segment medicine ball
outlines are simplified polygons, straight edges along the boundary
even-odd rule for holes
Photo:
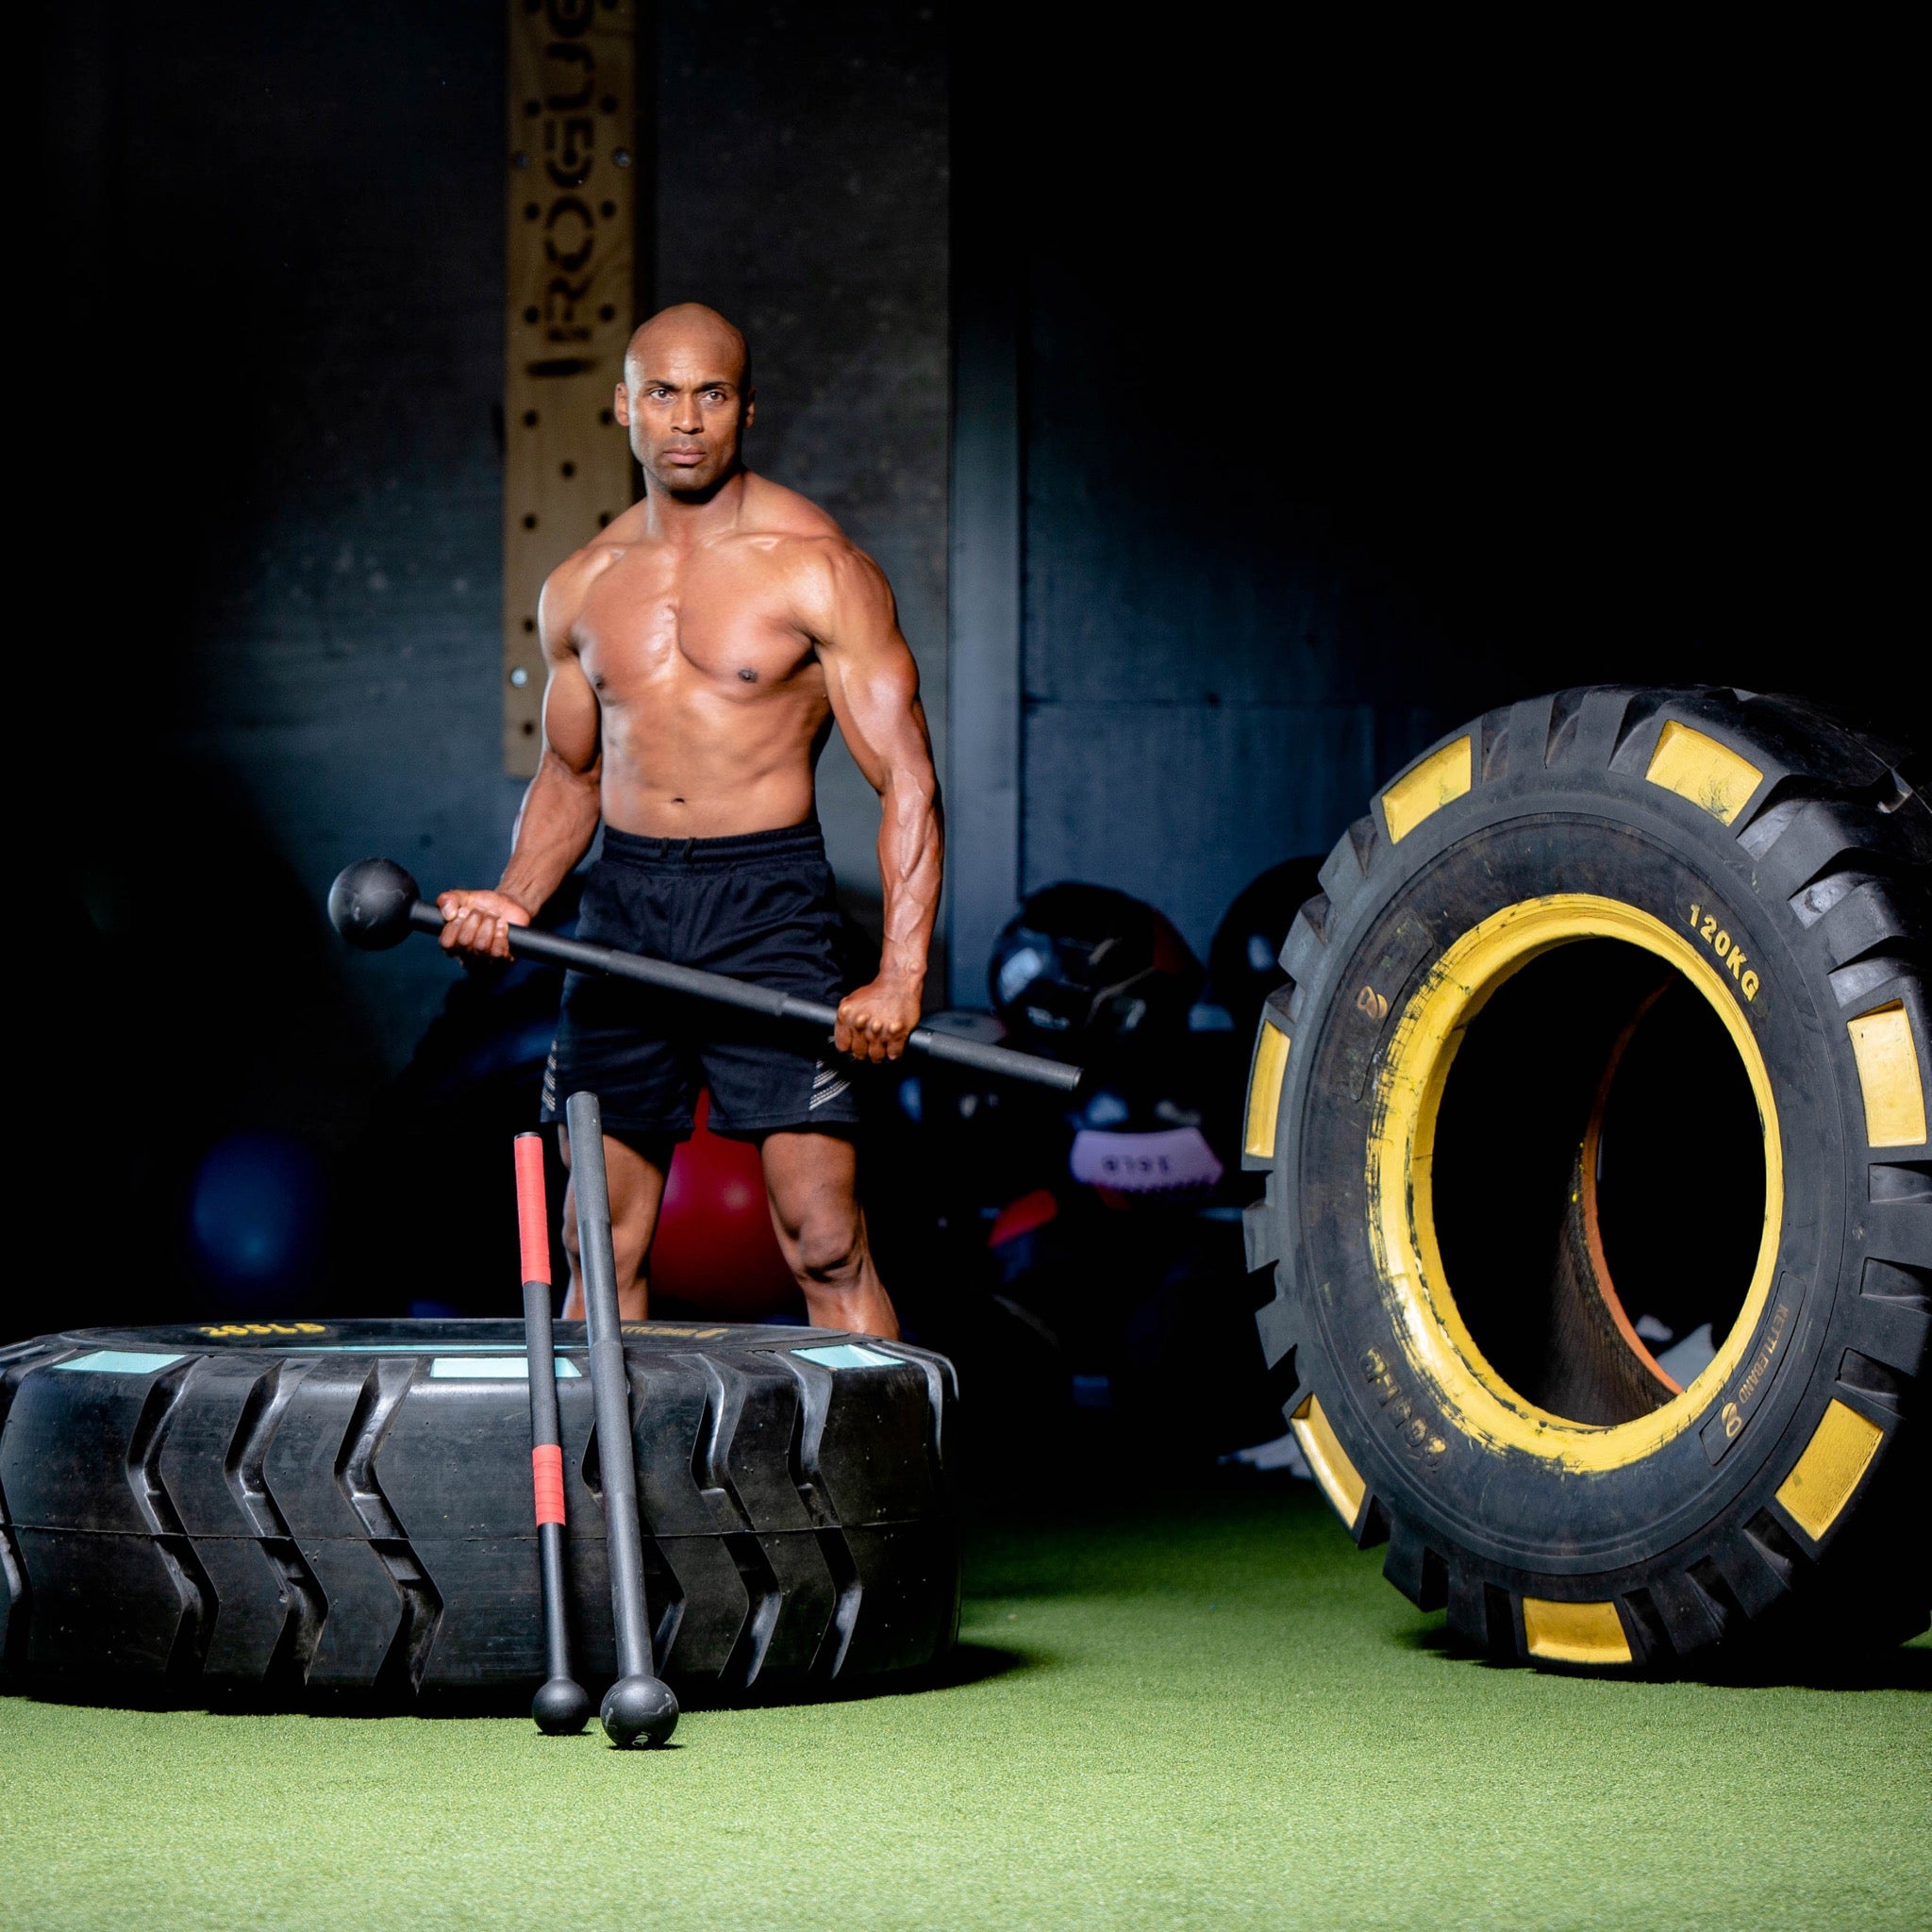
[[[1147,903],[1115,890],[1081,882],[1061,882],[1031,894],[998,936],[988,971],[993,1004],[1010,1029],[1123,1041],[1181,1027],[1203,982],[1202,968],[1172,923]]]

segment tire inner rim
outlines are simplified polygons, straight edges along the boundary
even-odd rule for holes
[[[1557,894],[1507,906],[1461,936],[1439,959],[1397,1022],[1385,1053],[1368,1140],[1367,1171],[1370,1241],[1410,1369],[1439,1391],[1466,1431],[1498,1449],[1521,1449],[1579,1471],[1606,1471],[1639,1461],[1690,1426],[1736,1369],[1757,1325],[1774,1282],[1783,1218],[1783,1160],[1777,1113],[1764,1059],[1732,987],[1683,935],[1637,907],[1595,894]],[[1638,1419],[1606,1425],[1575,1422],[1535,1405],[1500,1375],[1477,1344],[1451,1291],[1438,1240],[1433,1189],[1436,1129],[1449,1074],[1469,1029],[1495,992],[1531,961],[1562,946],[1593,938],[1620,941],[1659,958],[1690,984],[1716,1013],[1742,1062],[1756,1106],[1763,1154],[1764,1211],[1754,1265],[1741,1307],[1712,1358],[1682,1391]]]

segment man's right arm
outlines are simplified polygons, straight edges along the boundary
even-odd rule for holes
[[[510,858],[495,891],[458,890],[440,893],[437,903],[446,922],[439,941],[447,952],[508,958],[508,927],[527,924],[588,849],[600,815],[601,745],[599,706],[570,637],[581,588],[582,567],[573,559],[550,576],[540,601],[538,627],[548,672],[542,710],[544,741],[537,774],[527,791],[514,828]]]

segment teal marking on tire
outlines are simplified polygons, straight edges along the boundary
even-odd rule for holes
[[[850,1343],[793,1350],[795,1355],[832,1369],[849,1369],[895,1365],[901,1358]]]
[[[482,1357],[473,1356],[437,1357],[431,1360],[429,1374],[435,1379],[528,1380],[528,1364],[524,1357]],[[581,1373],[574,1363],[559,1357],[553,1362],[557,1379],[580,1378]]]
[[[157,1373],[185,1359],[185,1354],[102,1350],[55,1364],[58,1370],[125,1374],[147,1374]]]

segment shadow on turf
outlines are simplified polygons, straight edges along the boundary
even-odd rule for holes
[[[284,1714],[370,1718],[406,1716],[435,1720],[528,1718],[533,1686],[425,1692],[416,1698],[347,1693],[294,1695],[275,1700],[209,1697],[205,1688],[156,1694],[108,1683],[81,1685],[55,1680],[8,1681],[0,1684],[0,1693],[44,1703],[125,1710],[204,1710],[216,1715]],[[959,1689],[1052,1663],[1050,1656],[966,1641],[956,1645],[946,1657],[931,1667],[842,1683],[787,1687],[761,1695],[757,1688],[736,1693],[674,1681],[682,1711],[758,1708],[854,1702]],[[605,1686],[590,1683],[593,1705]]]
[[[981,1643],[958,1643],[946,1657],[931,1667],[876,1678],[778,1690],[762,1697],[756,1692],[723,1695],[693,1687],[683,1707],[690,1709],[709,1709],[790,1707],[817,1704],[858,1702],[964,1688],[1047,1665],[1054,1660],[1042,1653],[1026,1653]]]
[[[1833,1657],[1782,1656],[1767,1648],[1703,1661],[1676,1671],[1651,1671],[1641,1675],[1561,1670],[1546,1673],[1597,1681],[1693,1683],[1715,1689],[1805,1689],[1843,1691],[1898,1690],[1932,1693],[1932,1647],[1916,1644]],[[1411,1650],[1438,1655],[1445,1664],[1512,1673],[1530,1668],[1513,1659],[1493,1657],[1466,1646],[1441,1622],[1393,1634],[1390,1641]]]

